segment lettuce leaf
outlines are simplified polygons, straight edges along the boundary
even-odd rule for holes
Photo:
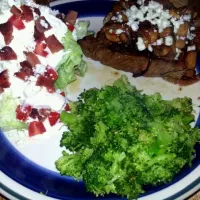
[[[19,100],[15,98],[12,97],[10,93],[6,93],[6,92],[2,95],[2,99],[0,102],[0,129],[1,127],[3,131],[7,131],[15,129],[20,130],[27,129],[27,124],[16,119],[16,114],[15,110],[16,110],[18,103],[19,105]]]
[[[72,33],[69,31],[68,31],[62,41],[65,49],[66,53],[63,57],[63,58],[58,65],[56,69],[58,74],[58,78],[55,83],[55,87],[59,89],[64,90],[68,84],[75,80],[76,80],[76,75],[79,75],[84,76],[85,73],[87,69],[87,66],[82,59],[83,54],[81,48],[73,38]]]

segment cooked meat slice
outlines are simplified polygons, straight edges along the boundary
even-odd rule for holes
[[[182,71],[185,72],[185,67],[184,63],[174,62],[176,61],[171,61],[171,62],[160,59],[155,59],[157,60],[152,60],[147,71],[144,75],[144,76],[149,77],[163,77],[168,75],[166,74],[173,73],[177,76],[178,75],[174,72],[178,72]]]
[[[144,56],[140,56],[132,54],[118,52],[114,52],[112,51],[104,45],[99,42],[92,36],[88,36],[83,39],[78,41],[78,42],[82,49],[85,56],[94,59],[92,60],[97,60],[101,62],[102,64],[107,65],[116,69],[121,70],[128,72],[132,72],[134,77],[143,74],[147,69],[149,63],[149,59],[148,58]]]

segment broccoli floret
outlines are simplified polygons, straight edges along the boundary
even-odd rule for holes
[[[83,165],[88,158],[92,155],[93,150],[91,149],[84,149],[77,153],[72,153],[72,154],[65,151],[62,152],[63,155],[56,161],[56,166],[57,168],[60,172],[63,175],[67,174],[68,176],[72,176],[76,179],[78,180],[82,179],[82,175]]]
[[[177,98],[173,100],[163,100],[159,93],[148,95],[144,94],[129,83],[127,77],[123,76],[111,86],[106,86],[100,89],[91,89],[83,92],[80,96],[78,101],[70,103],[71,113],[61,112],[61,120],[68,126],[69,131],[64,133],[61,140],[61,145],[74,152],[70,155],[66,153],[56,162],[56,166],[62,175],[72,176],[83,180],[88,191],[92,192],[98,196],[112,193],[124,196],[130,199],[138,197],[138,195],[144,192],[144,186],[149,185],[154,186],[167,183],[186,165],[191,165],[193,159],[195,155],[194,145],[200,141],[200,132],[199,128],[192,128],[190,124],[194,120],[191,98]]]

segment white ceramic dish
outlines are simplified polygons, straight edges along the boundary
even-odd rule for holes
[[[17,146],[11,142],[1,133],[0,140],[0,193],[6,196],[10,199],[14,199],[25,200],[23,199],[39,200],[58,199],[67,200],[96,199],[95,197],[85,192],[82,183],[77,183],[70,178],[60,176],[55,167],[54,163],[61,154],[62,149],[58,146],[61,138],[61,134],[46,135],[46,137],[33,139],[27,144],[23,146]],[[88,72],[84,78],[79,77],[76,81],[69,85],[67,89],[69,94],[68,98],[75,100],[80,93],[85,89],[93,87],[100,87],[106,84],[110,84],[122,74],[126,74],[131,82],[139,89],[143,89],[145,93],[150,94],[160,92],[164,99],[169,99],[187,96],[192,98],[195,105],[200,105],[200,83],[185,87],[180,88],[180,86],[174,85],[159,78],[133,78],[130,73],[126,73],[104,66],[99,63],[85,58],[88,63]],[[173,182],[167,185],[152,189],[139,198],[142,200],[167,200],[184,199],[192,194],[200,188],[200,147],[197,145],[197,157],[194,162],[192,168],[186,168],[175,178]],[[97,31],[101,27],[103,16],[111,6],[112,1],[87,1],[61,0],[52,3],[51,6],[64,12],[70,9],[78,10],[80,18],[85,20],[90,20],[90,29]],[[196,124],[200,125],[200,116],[199,118],[200,109],[195,107]],[[107,196],[104,198],[97,198],[109,200],[120,199],[120,197],[112,196]]]

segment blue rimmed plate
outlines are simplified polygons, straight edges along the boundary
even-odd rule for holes
[[[61,135],[56,134],[42,139],[34,139],[29,143],[23,146],[17,146],[13,143],[0,131],[0,192],[12,199],[18,199],[22,200],[26,199],[37,200],[60,199],[65,200],[94,200],[98,199],[115,200],[120,200],[120,196],[111,195],[97,198],[86,192],[83,182],[75,182],[72,177],[63,177],[56,171],[54,163],[61,154],[62,149],[59,146]],[[156,92],[160,92],[163,98],[170,99],[177,97],[189,96],[193,99],[194,105],[200,105],[200,83],[181,88],[165,81],[159,78],[132,78],[131,74],[118,71],[102,65],[98,62],[91,61],[85,58],[88,63],[88,72],[84,78],[79,78],[68,87],[69,98],[75,100],[79,93],[85,89],[93,87],[100,87],[106,84],[110,84],[122,74],[126,74],[132,84],[136,85],[137,89],[143,89],[145,93],[150,94]],[[139,198],[142,200],[167,200],[184,199],[196,191],[200,188],[200,145],[196,145],[196,157],[191,168],[185,167],[174,179],[171,183],[155,188],[147,188],[147,192]],[[98,31],[102,24],[103,17],[112,7],[113,1],[99,0],[84,1],[66,0],[62,0],[51,3],[52,7],[59,10],[64,13],[71,9],[79,12],[79,18],[86,20],[90,20],[90,29]],[[195,106],[196,126],[200,126],[200,113],[199,108]],[[200,59],[199,57],[197,68],[200,72]]]

